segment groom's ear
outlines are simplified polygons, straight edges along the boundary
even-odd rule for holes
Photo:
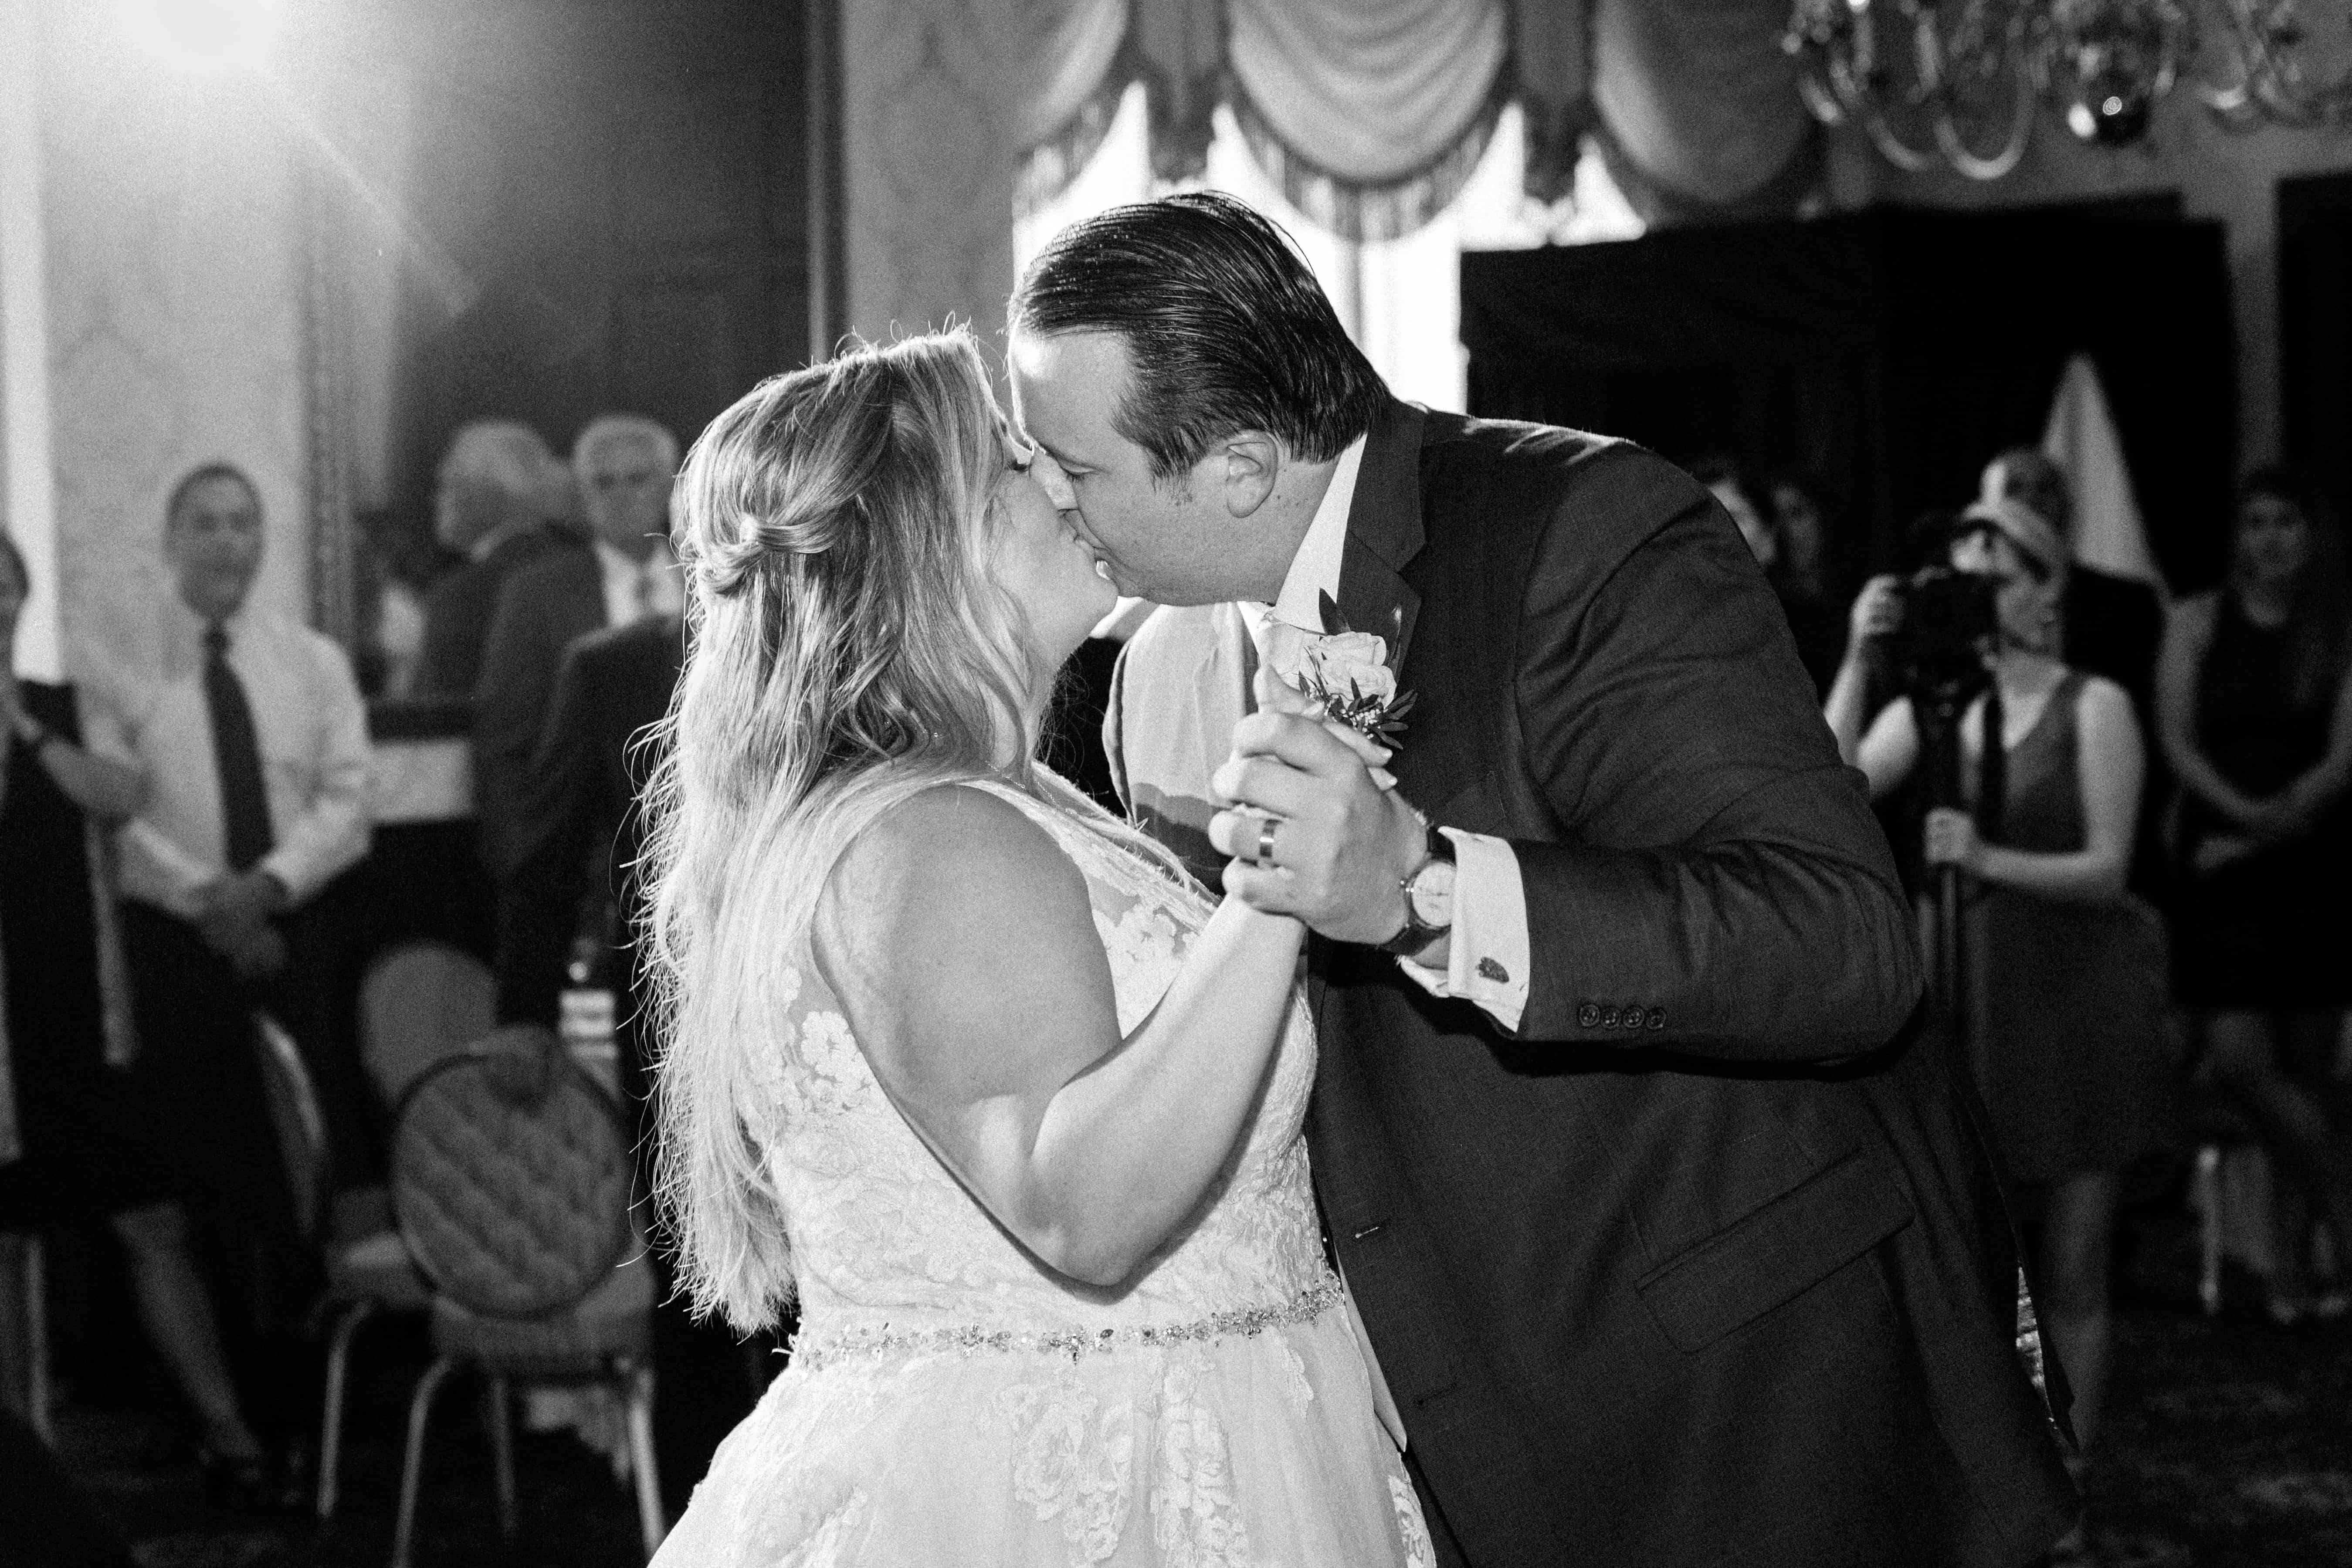
[[[1227,511],[1237,519],[1252,515],[1273,493],[1284,458],[1284,449],[1276,438],[1264,431],[1244,430],[1225,438],[1219,446],[1224,461],[1224,498]]]

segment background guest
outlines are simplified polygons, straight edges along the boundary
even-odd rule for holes
[[[618,936],[625,944],[609,955],[617,992],[614,1010],[619,1085],[640,1160],[639,1191],[651,1192],[652,1126],[646,993],[634,933],[640,907],[636,867],[643,847],[642,793],[658,758],[659,731],[683,664],[684,627],[677,614],[660,614],[575,640],[563,658],[548,721],[532,762],[517,819],[516,859],[500,883],[498,963],[499,1023],[556,1024],[568,959],[583,930],[609,947]],[[661,1394],[655,1408],[655,1438],[667,1509],[680,1512],[720,1440],[748,1413],[757,1391],[742,1351],[722,1323],[694,1321],[685,1303],[666,1291],[655,1317],[655,1359]],[[667,1272],[667,1246],[655,1255]]]
[[[2042,1189],[2042,1320],[2074,1388],[2074,1426],[2086,1445],[2096,1429],[2109,1331],[2108,1274],[2121,1170],[2168,1132],[2170,1064],[2162,1005],[2160,928],[2125,892],[2144,775],[2143,741],[2127,696],[2116,684],[2065,666],[2060,649],[2067,554],[2057,532],[2028,508],[2000,501],[1969,508],[1948,548],[1951,565],[1995,580],[2000,651],[1991,664],[1999,708],[1979,698],[1962,718],[1963,777],[1979,777],[1985,744],[2003,748],[2005,789],[1992,831],[1982,834],[1970,812],[1943,807],[1927,813],[1924,853],[1928,867],[1958,866],[1971,886],[1965,944],[1972,1060],[2011,1177]],[[1919,766],[1923,744],[1910,698],[1897,698],[1864,731],[1865,668],[1902,621],[1896,578],[1871,582],[1853,608],[1851,647],[1826,709],[1843,756],[1863,769],[1875,795],[1895,789]],[[1999,714],[2000,733],[1987,740],[1988,712]]]
[[[2181,1001],[2200,1013],[2203,1049],[2199,1076],[2243,1109],[2330,1222],[2339,1252],[2352,1242],[2352,1143],[2297,1069],[2324,1073],[2341,1012],[2352,998],[2352,910],[2346,894],[2352,866],[2352,622],[2340,537],[2318,517],[2297,477],[2274,467],[2251,475],[2241,489],[2228,580],[2218,592],[2182,601],[2172,613],[2158,676],[2159,736],[2182,788],[2178,825],[2177,985]],[[2303,1310],[2296,1281],[2281,1279],[2271,1284],[2273,1315],[2288,1319]],[[2300,1248],[2287,1248],[2281,1263],[2294,1269]]]
[[[1794,470],[1783,469],[1769,476],[1761,486],[1781,556],[1780,570],[1791,591],[1824,604],[1832,600],[1825,557],[1830,529],[1817,480]]]
[[[575,532],[556,520],[568,510],[561,468],[537,432],[514,421],[491,420],[465,425],[453,438],[438,469],[435,502],[436,542],[464,563],[435,584],[426,596],[423,641],[414,685],[419,696],[471,696],[478,678],[485,641],[504,580],[519,564],[551,550],[578,545]]]
[[[475,697],[474,755],[480,827],[486,858],[494,876],[504,877],[521,852],[529,826],[520,811],[532,757],[545,725],[562,655],[572,641],[592,631],[680,611],[683,600],[667,544],[669,497],[679,457],[676,438],[658,423],[618,414],[599,418],[583,430],[573,447],[573,475],[593,547],[549,552],[517,567],[502,585],[489,622]]]
[[[1819,542],[1815,537],[1807,554],[1801,556],[1786,542],[1774,516],[1757,505],[1754,488],[1735,460],[1719,456],[1701,459],[1690,467],[1691,475],[1706,487],[1731,517],[1773,588],[1817,694],[1825,691],[1837,668],[1841,639],[1838,616],[1821,590],[1817,574]],[[1817,525],[1818,510],[1810,515]]]
[[[2162,601],[2151,584],[2075,564],[2070,572],[2061,614],[2067,630],[2068,658],[2074,668],[2114,680],[2130,693],[2144,721],[2151,711],[2152,681],[2164,616]],[[2063,539],[2074,540],[2077,524],[2072,479],[2063,466],[2036,447],[2018,447],[2004,450],[1989,462],[1980,476],[1979,499],[1989,501],[2009,499],[2029,507]]]
[[[192,1253],[188,1224],[159,1154],[156,1118],[130,1075],[110,1065],[100,944],[110,936],[111,894],[103,885],[96,826],[119,825],[139,807],[143,789],[137,770],[84,743],[83,707],[70,687],[33,682],[15,674],[13,653],[17,620],[31,586],[25,561],[12,542],[0,534],[0,1101],[13,1098],[13,1116],[0,1116],[0,1142],[13,1126],[17,1148],[0,1147],[0,1237],[102,1217],[121,1247],[140,1324],[196,1418],[206,1465],[250,1495],[265,1485],[263,1447],[240,1412],[210,1302]],[[26,1326],[7,1321],[25,1292],[20,1249],[0,1245],[0,1365]],[[17,1375],[0,1381],[0,1403],[20,1404]],[[105,715],[92,710],[92,730],[106,730]]]
[[[330,638],[248,603],[263,550],[263,510],[256,489],[239,469],[217,462],[196,468],[172,491],[163,547],[177,600],[165,608],[161,679],[125,714],[125,742],[145,782],[145,801],[123,834],[123,923],[141,1047],[138,1072],[163,1115],[162,1149],[222,1272],[217,1284],[240,1309],[226,1318],[235,1349],[279,1328],[270,1280],[290,1263],[290,1214],[253,1043],[253,1011],[268,1007],[304,1047],[337,1147],[347,1153],[360,1136],[357,1063],[330,1037],[318,988],[320,936],[302,910],[368,848],[366,721],[347,658]],[[267,1387],[282,1399],[285,1356],[268,1358]]]

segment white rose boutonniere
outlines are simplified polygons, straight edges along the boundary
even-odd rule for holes
[[[1336,628],[1325,636],[1307,639],[1301,654],[1296,683],[1328,719],[1346,725],[1370,740],[1392,751],[1401,748],[1404,716],[1412,707],[1415,694],[1400,691],[1393,670],[1388,666],[1388,644],[1382,637],[1349,629],[1327,594],[1321,606],[1326,625]]]

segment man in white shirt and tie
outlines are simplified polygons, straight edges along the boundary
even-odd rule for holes
[[[365,795],[368,755],[365,715],[345,653],[328,637],[248,602],[263,551],[263,512],[256,486],[236,468],[219,462],[196,468],[173,490],[163,546],[176,594],[165,606],[160,679],[123,703],[122,731],[106,743],[145,774],[145,805],[121,834],[123,926],[141,1049],[138,1068],[166,1111],[166,1153],[206,1240],[233,1265],[225,1278],[249,1279],[256,1249],[289,1235],[289,1212],[254,1044],[252,1015],[259,1007],[283,1017],[310,1057],[335,1123],[352,1120],[351,1082],[333,1041],[320,1038],[323,982],[303,911],[331,881],[366,855],[371,838]],[[273,1303],[249,1300],[223,1315],[233,1350]]]
[[[608,414],[586,426],[573,446],[573,470],[592,547],[551,552],[518,568],[506,581],[492,616],[475,695],[474,749],[476,789],[484,856],[494,877],[506,875],[521,851],[525,826],[516,819],[566,647],[589,633],[682,610],[682,593],[667,543],[669,498],[679,455],[677,440],[665,426],[643,416]]]

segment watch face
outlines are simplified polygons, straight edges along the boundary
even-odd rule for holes
[[[1453,900],[1456,868],[1454,863],[1444,860],[1431,860],[1411,882],[1409,896],[1413,917],[1421,925],[1441,929],[1450,928],[1454,919]]]

